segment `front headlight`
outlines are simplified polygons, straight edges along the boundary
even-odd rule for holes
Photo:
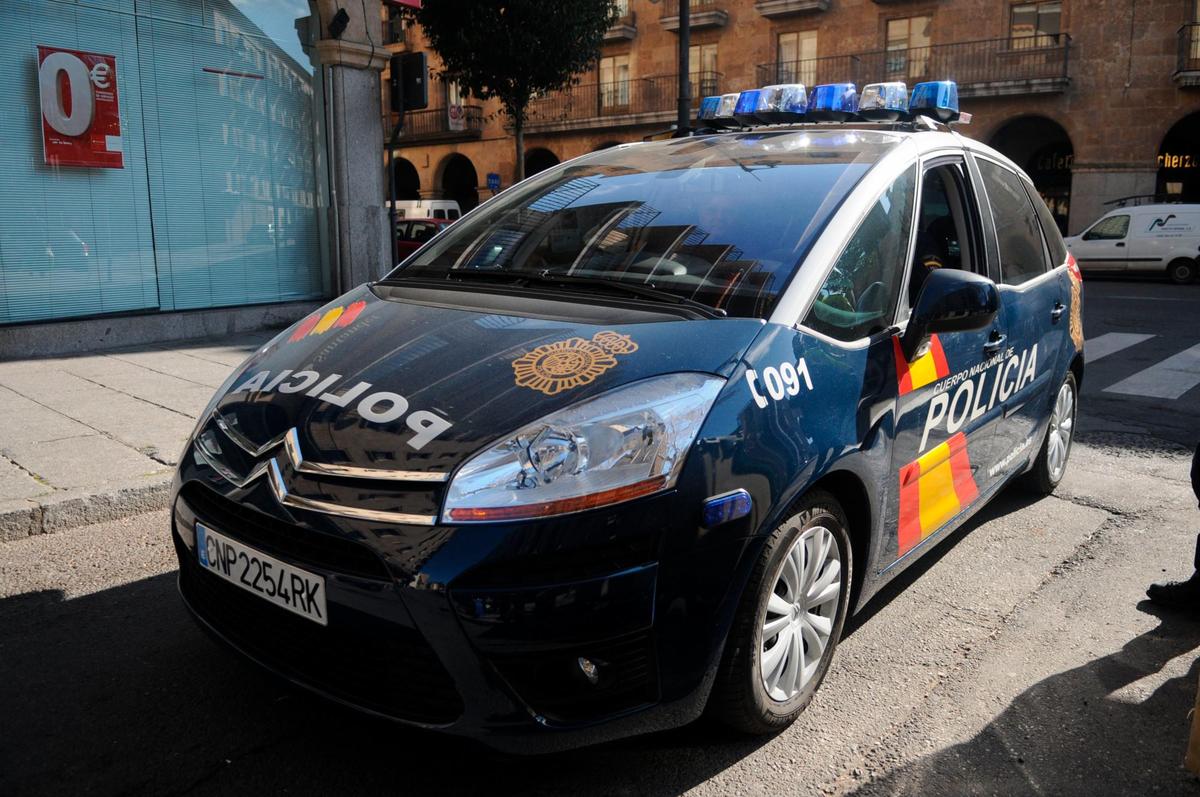
[[[627,385],[554,413],[517,431],[510,437],[473,457],[461,467],[448,488],[442,521],[455,523],[517,520],[569,513],[622,502],[674,486],[685,458],[725,379],[700,373],[681,373],[655,377]]]

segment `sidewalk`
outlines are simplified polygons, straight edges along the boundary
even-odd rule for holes
[[[275,333],[267,331],[158,346],[150,345],[65,357],[0,362],[0,542],[120,517],[164,506],[176,460],[198,415],[231,370]]]

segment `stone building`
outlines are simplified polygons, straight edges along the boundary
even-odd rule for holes
[[[1042,2],[970,0],[691,0],[690,72],[693,98],[780,82],[818,83],[851,80],[859,85],[884,80],[956,79],[963,107],[975,117],[962,132],[995,145],[1027,169],[1066,231],[1077,232],[1120,199],[1161,195],[1200,202],[1200,0],[1051,0]],[[528,173],[618,142],[637,141],[668,128],[675,119],[679,0],[622,0],[620,21],[607,32],[599,65],[572,89],[535,100],[526,136]],[[485,175],[498,174],[504,187],[514,179],[514,145],[497,104],[459,97],[453,86],[435,80],[431,85],[430,109],[409,114],[394,163],[400,197],[455,198],[467,209],[490,195]],[[400,9],[385,10],[384,32],[393,51],[428,49],[419,28],[407,27]],[[396,120],[386,115],[385,130]]]

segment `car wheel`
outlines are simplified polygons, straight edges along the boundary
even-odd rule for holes
[[[755,734],[773,733],[786,727],[807,707],[826,672],[842,631],[849,607],[852,568],[851,549],[844,512],[834,498],[824,491],[814,491],[804,498],[791,516],[771,533],[755,565],[730,632],[710,707],[719,720],[740,731]]]
[[[1168,267],[1168,275],[1174,284],[1189,284],[1195,279],[1197,270],[1196,261],[1184,258],[1180,258],[1171,262]]]
[[[1072,372],[1068,372],[1066,378],[1060,387],[1053,404],[1048,429],[1041,448],[1033,467],[1026,475],[1025,484],[1032,492],[1047,496],[1054,491],[1065,474],[1074,434],[1078,403],[1076,380]]]

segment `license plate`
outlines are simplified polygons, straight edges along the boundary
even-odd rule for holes
[[[327,625],[325,583],[322,577],[295,567],[240,543],[197,523],[196,528],[197,554],[200,565],[220,577],[274,604],[321,625]]]

